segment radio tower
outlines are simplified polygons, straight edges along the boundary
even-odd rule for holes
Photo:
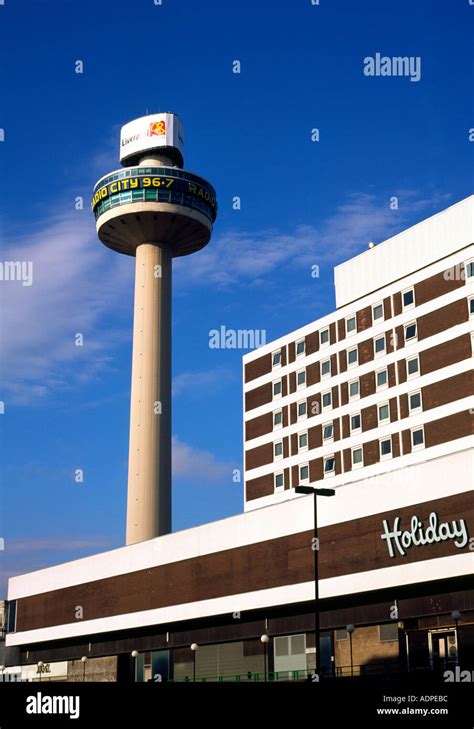
[[[120,161],[124,168],[108,173],[95,184],[92,204],[98,236],[102,243],[115,251],[136,257],[130,424],[126,544],[132,544],[171,532],[171,326],[172,258],[190,254],[202,248],[209,242],[216,213],[216,198],[214,188],[202,178],[183,170],[183,127],[178,115],[170,113],[148,115],[134,120],[122,127]]]

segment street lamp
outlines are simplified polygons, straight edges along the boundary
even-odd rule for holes
[[[197,681],[196,680],[196,653],[199,647],[200,646],[196,643],[192,643],[190,647],[192,652],[193,652],[193,682]]]
[[[454,610],[451,614],[452,619],[455,621],[455,627],[456,649],[456,666],[460,665],[459,664],[459,655],[458,632],[458,624],[461,619],[461,612],[458,610]]]
[[[86,663],[88,659],[86,656],[82,656],[81,659],[82,664],[83,662],[83,682],[85,682],[85,677]]]
[[[346,630],[349,635],[350,645],[350,656],[351,672],[351,676],[353,676],[353,658],[352,639],[352,635],[356,627],[352,624],[350,624],[346,626]]]
[[[320,679],[321,660],[320,643],[320,623],[319,600],[319,549],[318,530],[317,507],[317,496],[335,496],[335,489],[321,488],[316,488],[300,485],[295,488],[295,493],[300,494],[313,494],[314,518],[314,539],[313,537],[314,569],[315,597],[314,613],[315,629],[315,672]]]
[[[263,634],[260,639],[264,647],[264,681],[267,682],[267,660],[268,652],[267,648],[269,640],[269,636],[267,634]]]
[[[39,680],[41,683],[42,679],[42,672],[41,670],[44,665],[44,662],[42,661],[38,661],[37,665],[39,676]]]

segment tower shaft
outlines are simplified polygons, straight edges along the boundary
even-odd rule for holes
[[[136,258],[131,397],[126,544],[132,544],[171,532],[171,318],[172,252],[169,246],[143,242],[136,248]]]

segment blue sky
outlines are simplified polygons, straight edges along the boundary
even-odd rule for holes
[[[242,485],[232,481],[232,471],[242,466],[241,351],[209,349],[209,331],[215,328],[266,329],[267,342],[334,309],[333,265],[472,193],[472,147],[467,134],[474,123],[472,96],[473,67],[470,55],[474,9],[467,0],[368,1],[306,0],[225,3],[217,0],[112,0],[6,1],[0,8],[0,80],[2,91],[0,160],[1,174],[0,233],[3,260],[33,261],[33,286],[1,281],[1,401],[0,529],[6,550],[0,552],[0,598],[4,596],[7,576],[124,544],[134,260],[108,250],[98,242],[89,203],[95,180],[117,167],[119,126],[147,112],[172,110],[181,116],[185,130],[185,167],[209,179],[218,191],[219,213],[211,243],[205,251],[177,261],[174,268],[173,331],[174,530],[236,514],[242,510]],[[421,79],[364,76],[364,58],[376,55],[412,56],[421,58]],[[84,484],[75,483],[74,471],[84,470]],[[77,331],[84,335],[84,347],[73,344]],[[84,210],[74,209],[77,196],[84,196]],[[390,197],[399,197],[399,210],[390,209]],[[233,210],[233,197],[241,197],[241,211]],[[75,61],[83,61],[83,74],[75,74]],[[232,73],[235,59],[241,61],[241,74]],[[310,277],[313,265],[319,266],[320,278]],[[314,128],[319,129],[319,142],[310,139]]]

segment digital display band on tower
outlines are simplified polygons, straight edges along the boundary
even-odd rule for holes
[[[102,201],[116,194],[123,192],[141,189],[158,189],[175,191],[192,195],[208,204],[215,213],[216,207],[216,199],[214,191],[205,185],[183,179],[179,179],[167,176],[154,175],[123,178],[103,186],[96,191],[93,197],[91,205],[93,211],[101,201]]]

